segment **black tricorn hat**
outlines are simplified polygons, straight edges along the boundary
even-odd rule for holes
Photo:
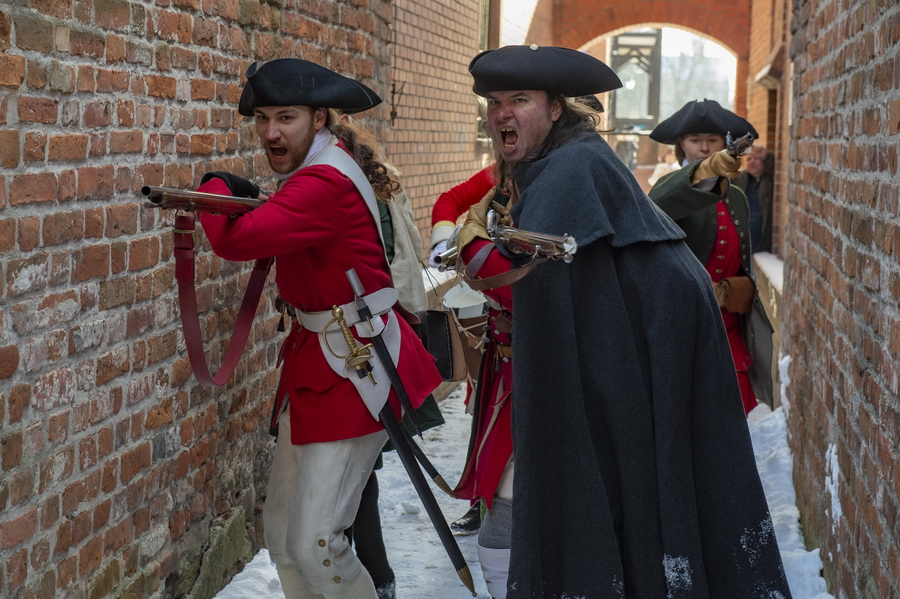
[[[527,46],[523,45],[509,46],[482,52],[473,58],[469,65],[469,71],[474,79],[473,91],[481,97],[492,91],[537,90],[561,94],[567,97],[582,96],[600,93],[619,88],[623,85],[615,72],[599,60],[583,52],[567,48],[533,45]]]
[[[729,133],[735,139],[751,133],[756,140],[759,136],[757,132],[747,120],[724,108],[717,101],[704,99],[691,101],[686,104],[674,114],[657,125],[649,136],[652,140],[665,144],[675,144],[678,138],[690,134],[707,133],[725,135]]]
[[[339,109],[347,113],[361,112],[381,103],[381,98],[365,85],[312,62],[295,58],[275,59],[262,65],[256,62],[249,67],[246,74],[247,80],[240,99],[238,111],[241,115],[252,116],[254,108],[268,106],[291,106],[295,105]]]

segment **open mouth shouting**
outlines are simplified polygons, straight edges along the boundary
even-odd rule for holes
[[[278,146],[274,146],[270,145],[269,150],[274,158],[282,158],[286,156],[288,152],[287,148],[282,147]]]
[[[518,140],[518,133],[514,129],[507,127],[500,128],[500,132],[502,147],[506,150],[513,150]]]
[[[291,155],[290,149],[284,146],[268,144],[267,147],[268,160],[271,168],[277,172],[282,173],[289,172],[284,169],[292,170],[296,165],[292,165],[293,161]]]

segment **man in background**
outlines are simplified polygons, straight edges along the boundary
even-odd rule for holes
[[[744,158],[744,169],[738,176],[733,179],[732,183],[744,191],[748,201],[750,210],[749,222],[752,252],[772,252],[773,188],[774,186],[774,155],[761,145],[754,145],[750,154]]]

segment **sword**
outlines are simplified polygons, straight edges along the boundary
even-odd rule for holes
[[[384,426],[419,497],[460,579],[473,596],[476,596],[472,575],[444,516],[418,464],[415,451],[412,446],[414,442],[394,415],[389,403],[385,403],[379,414],[379,418]],[[374,348],[388,375],[392,386],[403,402],[404,396],[411,407],[407,409],[412,421],[414,415],[409,399],[386,345],[379,334],[370,338]],[[371,318],[372,314],[364,299],[365,292],[354,268],[345,272],[354,293],[357,311],[362,318]],[[417,420],[414,425],[419,430]]]

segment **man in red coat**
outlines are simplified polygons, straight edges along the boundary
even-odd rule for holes
[[[387,401],[399,418],[400,404],[377,357],[371,358],[372,375],[361,378],[343,358],[349,353],[334,306],[342,307],[342,317],[361,346],[377,333],[383,335],[414,408],[442,381],[433,362],[407,323],[392,310],[398,294],[391,286],[391,275],[382,239],[375,196],[363,172],[328,129],[328,107],[350,112],[368,109],[381,100],[366,86],[312,63],[297,59],[281,59],[250,67],[238,112],[255,118],[257,133],[279,185],[263,206],[238,218],[205,214],[201,221],[216,254],[227,259],[240,261],[275,256],[277,286],[282,297],[292,308],[293,324],[280,352],[283,365],[273,423],[279,431],[264,512],[266,545],[276,565],[286,598],[376,599],[375,587],[343,534],[356,516],[362,490],[388,435],[377,416]],[[225,173],[209,173],[200,191],[256,197],[259,189],[247,180]],[[354,295],[345,272],[353,267],[367,293],[367,303],[376,316],[371,323],[360,319],[353,304]]]

